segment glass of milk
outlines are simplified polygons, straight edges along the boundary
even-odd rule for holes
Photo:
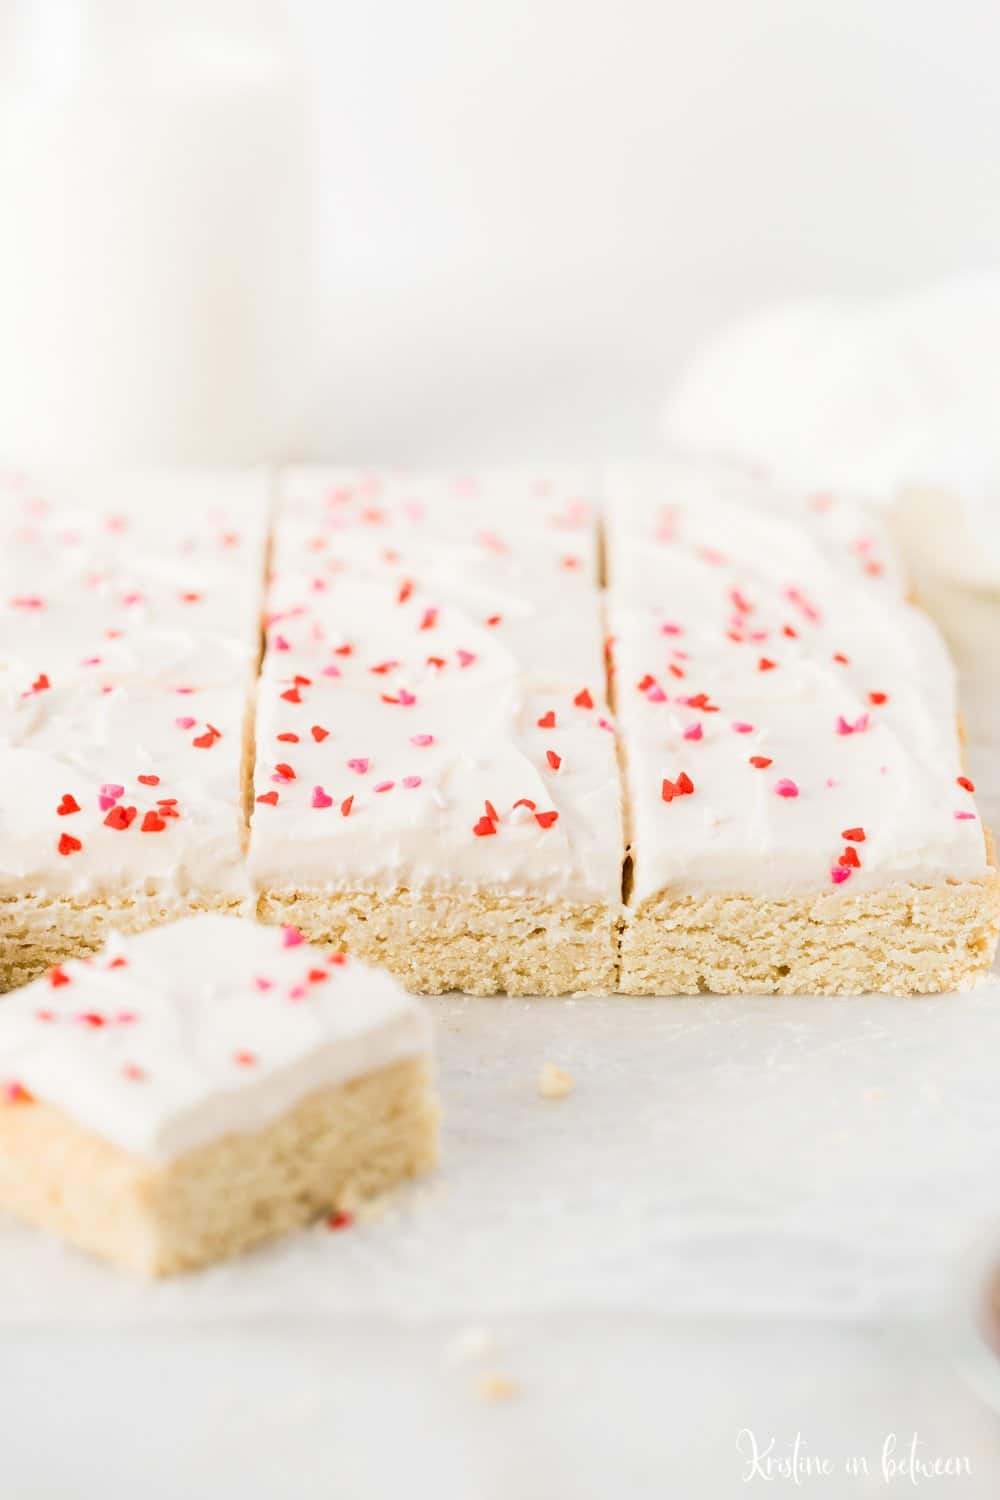
[[[296,453],[307,392],[307,201],[304,91],[280,5],[241,0],[36,0],[25,4],[0,2],[0,459],[97,463],[262,461]]]

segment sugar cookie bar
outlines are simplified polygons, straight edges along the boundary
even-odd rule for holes
[[[256,774],[249,862],[261,914],[384,963],[416,990],[525,993],[604,992],[615,987],[622,855],[621,798],[614,733],[605,699],[603,631],[597,588],[597,535],[586,476],[498,474],[452,480],[402,475],[356,475],[312,469],[286,474],[275,529],[264,660],[258,695]]]
[[[996,947],[1000,900],[996,869],[962,763],[953,668],[931,621],[904,600],[890,546],[868,514],[827,496],[791,501],[742,471],[679,463],[650,470],[619,470],[612,478],[608,521],[616,702],[626,753],[630,852],[620,985],[632,993],[936,992],[950,989],[987,969]]]
[[[179,1272],[227,1257],[429,1169],[436,1156],[437,1111],[430,1083],[428,1022],[420,1008],[389,976],[336,953],[309,949],[297,932],[206,914],[112,943],[96,957],[59,966],[0,1004],[0,1207],[101,1257],[151,1277]]]
[[[117,474],[38,474],[0,485],[0,974],[0,988],[20,983],[67,956],[97,949],[110,926],[132,931],[196,909],[250,910],[250,892],[243,859],[251,702],[259,645],[269,482],[261,475]]]

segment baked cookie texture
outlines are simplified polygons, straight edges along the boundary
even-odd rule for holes
[[[163,1276],[224,1259],[327,1213],[351,1207],[434,1165],[437,1147],[437,1108],[431,1084],[429,1030],[419,1005],[385,975],[341,954],[312,950],[296,931],[206,915],[116,942],[87,964],[70,961],[5,1000],[0,1010],[0,1207],[84,1249],[143,1275]]]
[[[318,940],[339,942],[385,964],[415,989],[547,995],[616,988],[623,849],[621,798],[614,729],[607,709],[593,480],[574,471],[543,479],[515,472],[453,480],[302,469],[284,475],[277,513],[256,729],[257,751],[249,867],[263,919],[290,921]]]
[[[948,990],[984,972],[993,959],[1000,920],[1000,892],[993,854],[975,808],[973,785],[963,771],[953,667],[929,618],[906,602],[891,545],[871,514],[827,495],[791,500],[752,474],[687,463],[617,471],[609,483],[608,529],[617,711],[625,750],[630,849],[619,986],[630,993],[859,993],[870,989],[906,994]]]
[[[244,860],[246,782],[252,758],[252,695],[258,660],[269,481],[262,473],[50,473],[8,477],[0,483],[0,954],[0,986],[21,984],[64,957],[98,951],[111,928],[132,932],[197,911],[252,912],[253,900]]]

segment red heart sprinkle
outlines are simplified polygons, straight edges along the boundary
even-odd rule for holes
[[[958,786],[970,793],[975,793],[975,784],[967,777],[963,775],[956,778]]]
[[[148,775],[139,775],[136,780],[141,784],[147,786],[155,786],[159,784],[160,778],[158,775],[150,774]]]
[[[866,834],[863,827],[853,827],[843,831],[841,837],[846,840],[852,842],[864,842],[866,838]]]
[[[319,725],[312,725],[311,732],[313,738],[317,743],[321,742],[327,738],[330,731]]]
[[[549,811],[535,814],[536,821],[542,829],[547,829],[553,825],[557,820],[559,816],[558,811]]]
[[[576,706],[587,709],[591,709],[594,707],[592,698],[588,690],[585,688],[575,696],[573,701]]]
[[[480,837],[494,835],[497,831],[495,824],[488,816],[482,816],[474,826],[472,831],[475,835]]]
[[[163,831],[167,826],[164,818],[154,811],[150,810],[145,813],[141,826],[141,832]]]
[[[80,811],[80,806],[71,794],[63,794],[61,801],[56,810],[58,816],[66,816]]]
[[[554,711],[550,710],[537,720],[537,726],[543,728],[552,728],[556,727],[556,716]]]
[[[269,791],[258,795],[256,799],[257,803],[261,803],[273,806],[278,804],[279,799],[279,795],[277,791]]]
[[[137,815],[137,809],[133,806],[128,808],[117,804],[109,812],[104,820],[105,826],[118,831],[126,831]]]
[[[558,771],[562,763],[562,758],[553,750],[546,751],[546,758],[549,765],[554,771]]]
[[[776,669],[777,663],[766,657],[762,656],[759,660],[758,665],[758,669],[760,672]]]
[[[888,696],[885,692],[870,691],[868,695],[869,702],[873,705],[878,706],[882,705],[887,702]]]
[[[759,755],[755,755],[749,758],[749,763],[756,768],[761,769],[767,768],[773,763],[771,758]]]
[[[82,849],[82,844],[80,840],[69,834],[62,833],[58,842],[57,848],[60,855],[67,856]]]
[[[71,982],[70,976],[65,973],[61,966],[57,965],[51,968],[48,972],[48,976],[50,984],[53,988],[61,987]]]
[[[345,817],[349,816],[353,805],[353,794],[343,800],[340,806],[340,812]]]

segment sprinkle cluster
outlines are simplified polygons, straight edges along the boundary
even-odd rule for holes
[[[9,838],[24,824],[22,862],[79,881],[99,864],[133,875],[161,874],[184,857],[190,820],[214,819],[228,833],[234,869],[239,860],[238,808],[242,710],[254,660],[255,611],[263,558],[265,487],[262,479],[229,508],[214,497],[227,485],[184,478],[168,480],[109,483],[110,493],[91,493],[86,480],[66,481],[67,493],[39,494],[26,477],[0,492],[0,522],[6,542],[0,562],[0,631],[11,643],[0,671],[0,735],[12,749],[30,752],[22,763],[16,754],[0,799]]]
[[[640,867],[660,862],[666,878],[683,883],[688,848],[706,860],[717,847],[721,885],[733,852],[758,847],[761,875],[787,857],[816,884],[841,889],[858,879],[869,857],[895,871],[928,847],[946,868],[955,841],[948,827],[977,820],[970,800],[955,806],[948,787],[972,797],[972,783],[962,774],[954,714],[933,711],[921,693],[900,680],[900,666],[939,650],[926,621],[907,609],[886,566],[883,541],[830,497],[784,518],[788,562],[777,542],[773,516],[714,504],[658,503],[633,495],[611,519],[611,589],[616,600],[614,669],[628,762]]]
[[[277,865],[284,839],[327,842],[351,837],[360,851],[400,830],[425,830],[428,847],[479,849],[495,864],[551,842],[570,815],[583,816],[582,796],[596,760],[614,772],[614,730],[606,707],[597,610],[595,528],[592,508],[578,493],[543,477],[460,476],[435,482],[380,475],[324,476],[291,476],[276,522],[273,573],[266,620],[266,649],[259,691],[251,861]],[[608,850],[611,867],[620,863],[620,843]],[[574,640],[582,622],[594,640]]]

